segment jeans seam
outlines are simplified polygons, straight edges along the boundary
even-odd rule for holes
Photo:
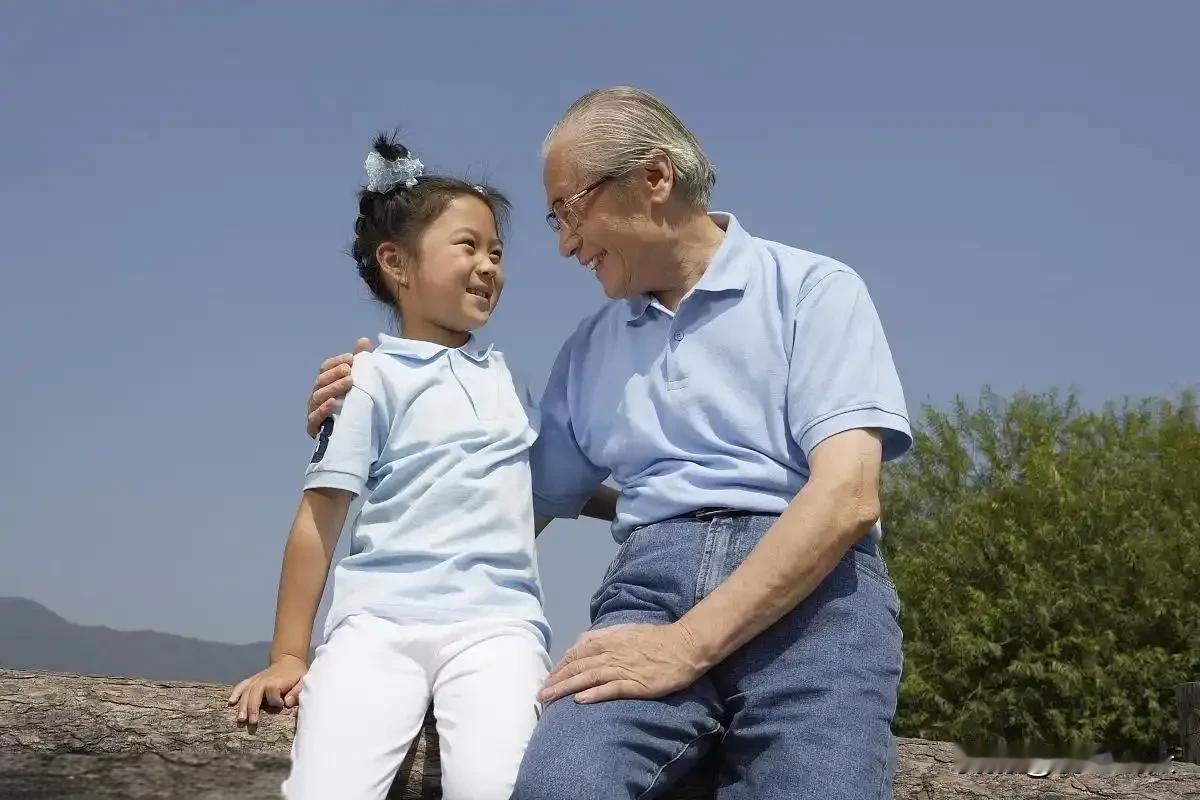
[[[889,766],[892,762],[893,755],[891,749],[895,744],[889,731],[889,739],[882,762],[878,793],[879,800],[884,800],[887,796]]]
[[[698,741],[706,736],[710,736],[718,732],[721,728],[721,724],[717,721],[710,730],[702,732],[694,737],[683,745],[681,749],[655,772],[649,784],[645,790],[638,795],[638,800],[645,797],[649,792],[655,788],[664,771],[670,766],[677,761]]]
[[[693,606],[701,601],[704,597],[708,580],[707,575],[710,568],[715,548],[714,527],[714,520],[709,520],[705,526],[705,540],[701,560],[697,572],[693,602]]]
[[[621,560],[625,558],[633,536],[637,533],[637,528],[628,534],[625,540],[621,542],[603,579],[602,583],[606,582],[613,577],[623,564]]]
[[[890,591],[896,591],[896,588],[890,579],[884,577],[865,567],[856,566],[856,572],[871,580],[879,586]]]

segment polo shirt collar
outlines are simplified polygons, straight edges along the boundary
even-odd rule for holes
[[[749,280],[749,261],[747,257],[751,243],[750,237],[739,224],[734,215],[724,212],[713,212],[708,216],[725,231],[725,236],[701,278],[691,291],[714,293],[729,291],[744,291]],[[632,323],[640,319],[652,305],[653,299],[650,294],[641,294],[627,300],[628,312],[628,322]]]
[[[486,361],[492,350],[492,344],[482,345],[473,334],[469,334],[467,342],[459,348],[452,348],[432,342],[396,337],[381,333],[379,337],[379,344],[375,351],[419,361],[430,361],[448,350],[455,349],[472,360],[479,362]]]

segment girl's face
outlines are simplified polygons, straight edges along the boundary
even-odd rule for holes
[[[454,339],[485,324],[496,306],[503,288],[502,258],[503,244],[499,239],[493,214],[484,200],[469,196],[460,196],[452,200],[444,212],[425,229],[420,238],[415,259],[402,257],[395,281],[405,337],[452,343],[442,339]]]

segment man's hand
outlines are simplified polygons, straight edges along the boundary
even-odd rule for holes
[[[344,353],[325,360],[321,365],[318,376],[307,404],[307,430],[310,438],[315,438],[323,422],[334,410],[338,401],[348,393],[352,385],[351,374],[351,365],[353,358],[357,353],[371,350],[372,346],[369,339],[361,338],[355,344],[353,353]]]
[[[623,698],[659,698],[689,686],[711,666],[697,649],[687,628],[678,622],[671,624],[623,624],[584,633],[564,655],[559,665],[547,679],[538,699],[547,704],[571,693],[580,704]]]
[[[304,661],[294,656],[283,656],[267,668],[237,684],[228,699],[228,705],[238,707],[237,722],[241,724],[258,725],[260,708],[264,702],[273,708],[280,709],[297,705],[301,681],[308,668]]]

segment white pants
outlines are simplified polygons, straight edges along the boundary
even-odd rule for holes
[[[420,730],[432,696],[440,743],[444,800],[509,799],[521,760],[540,711],[536,696],[550,667],[548,655],[533,627],[527,623],[485,620],[446,625],[404,625],[361,614],[343,621],[318,650],[302,685],[291,772],[283,784],[283,795],[291,800],[336,800],[384,799],[405,755]]]

